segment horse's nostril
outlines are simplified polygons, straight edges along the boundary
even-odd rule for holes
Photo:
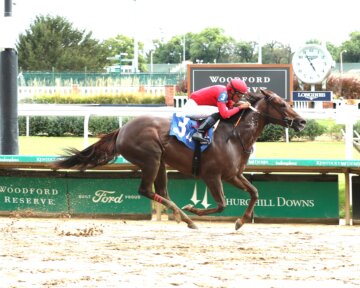
[[[297,119],[297,123],[300,125],[306,125],[307,121],[303,119]]]

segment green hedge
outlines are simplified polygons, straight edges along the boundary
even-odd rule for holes
[[[327,128],[316,121],[317,120],[310,119],[307,122],[306,128],[302,132],[297,132],[292,129],[289,129],[289,139],[291,140],[295,138],[307,139],[312,141],[318,136],[320,136],[327,132]],[[272,142],[281,141],[285,139],[285,129],[281,126],[272,124],[268,124],[265,128],[257,141],[262,142]]]
[[[30,118],[30,135],[59,136],[83,136],[84,126],[84,118],[72,116],[73,117],[49,116],[35,116]],[[102,117],[98,116],[94,116],[89,118],[89,133],[94,136],[109,133],[118,128],[119,128],[119,117],[113,116]],[[331,131],[313,119],[307,121],[307,126],[302,132],[296,132],[292,129],[289,129],[289,136],[290,140],[297,138],[312,140],[316,137],[328,132],[331,133]],[[270,142],[283,141],[285,138],[285,132],[284,128],[278,125],[269,124],[264,129],[258,140],[260,142]],[[22,115],[19,119],[19,133],[21,136],[26,135],[26,118]],[[122,123],[123,125],[129,121],[133,117],[122,117]],[[360,128],[360,121],[355,124],[354,128]],[[342,125],[338,125],[340,130]]]
[[[54,136],[83,136],[84,128],[84,117],[62,117],[58,116],[48,117],[39,116],[30,117],[30,135],[37,136],[35,135]],[[119,118],[115,116],[109,117],[111,116],[103,117],[95,116],[89,118],[89,133],[92,135],[97,136],[97,135],[109,133],[119,128]],[[26,135],[26,117],[22,116],[19,119],[19,135],[22,136]],[[122,122],[124,124],[129,121],[130,117],[123,117]]]

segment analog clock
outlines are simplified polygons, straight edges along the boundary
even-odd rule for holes
[[[323,82],[329,74],[331,70],[333,63],[332,57],[326,48],[322,46],[314,44],[309,44],[302,47],[294,53],[292,60],[292,64],[294,72],[299,80],[304,83],[311,84],[317,84]]]

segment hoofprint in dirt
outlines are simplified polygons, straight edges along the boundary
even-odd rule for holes
[[[184,225],[169,221],[143,221],[64,219],[10,218],[0,218],[0,287],[154,287],[246,287],[307,287],[355,287],[360,284],[360,226],[272,224],[248,224],[238,231],[234,231],[233,223],[215,222],[198,222],[199,230],[191,230]]]

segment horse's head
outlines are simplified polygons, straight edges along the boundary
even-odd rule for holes
[[[275,93],[269,90],[265,90],[261,89],[261,93],[263,94],[263,101],[259,101],[257,107],[261,115],[265,117],[269,123],[278,124],[284,127],[292,128],[296,131],[301,131],[305,128],[306,124],[306,120],[301,117],[286,101]]]

